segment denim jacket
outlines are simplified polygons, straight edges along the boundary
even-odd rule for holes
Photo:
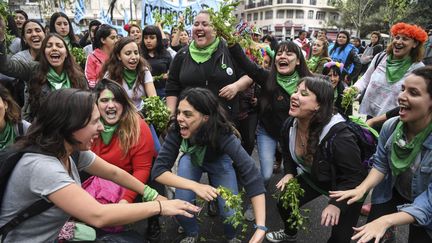
[[[391,152],[391,146],[394,130],[399,119],[399,117],[394,117],[385,122],[381,131],[378,142],[377,150],[373,157],[374,162],[373,167],[385,175],[385,178],[374,188],[371,200],[373,204],[378,204],[388,202],[392,197],[392,190],[396,179],[392,175],[390,164]],[[420,160],[418,168],[412,176],[411,193],[414,199],[427,189],[428,185],[432,182],[432,134],[430,134],[423,143],[420,155],[416,157],[416,161]]]
[[[427,230],[427,232],[431,238],[432,236],[432,183],[430,183],[427,190],[422,193],[416,198],[412,204],[406,204],[399,207],[399,210],[407,213],[414,217],[419,225],[424,226]]]

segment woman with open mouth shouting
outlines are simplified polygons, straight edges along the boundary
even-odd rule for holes
[[[254,161],[243,148],[234,128],[228,118],[227,113],[221,105],[216,97],[210,90],[202,88],[191,88],[182,92],[178,99],[176,111],[176,118],[169,129],[168,134],[152,169],[152,178],[165,185],[176,187],[175,197],[190,202],[195,201],[197,195],[206,201],[211,201],[217,198],[219,211],[224,219],[233,214],[233,210],[224,210],[225,201],[219,197],[216,187],[223,186],[231,190],[234,194],[238,194],[237,178],[246,190],[247,194],[251,199],[255,215],[257,228],[250,242],[262,242],[265,232],[265,199],[264,194],[265,190],[263,181]],[[198,235],[199,231],[196,217],[190,218],[179,216],[178,221],[185,230],[186,236],[181,243],[193,243],[198,242]],[[231,224],[224,224],[224,229],[226,240],[231,243],[241,242],[236,236],[235,230]],[[206,185],[199,183],[201,177],[204,172],[208,173],[209,180],[211,185]],[[179,159],[177,175],[173,174],[171,170],[177,158]],[[233,166],[237,167],[235,171]]]
[[[333,110],[334,92],[331,83],[327,80],[315,77],[307,77],[300,80],[295,92],[291,97],[289,113],[290,117],[285,122],[281,131],[282,137],[281,143],[285,175],[276,185],[277,189],[283,191],[287,183],[295,177],[305,194],[299,198],[299,207],[322,195],[328,195],[328,190],[337,190],[341,188],[349,188],[359,185],[366,176],[367,172],[361,161],[361,153],[356,136],[347,125],[343,116]],[[321,225],[333,227],[330,238],[326,241],[330,243],[349,243],[353,232],[352,227],[356,226],[362,203],[357,203],[350,205],[330,199],[327,206],[321,212]],[[295,241],[297,237],[297,230],[288,221],[292,213],[291,207],[283,208],[284,201],[278,200],[278,208],[285,227],[278,231],[266,233],[267,240],[271,242],[278,242]]]
[[[39,111],[40,113],[40,105],[42,101],[51,91],[66,88],[72,88],[87,89],[87,82],[81,69],[70,53],[66,43],[61,36],[55,33],[49,34],[42,42],[39,57],[39,62],[26,60],[10,59],[5,55],[4,34],[4,25],[0,19],[0,61],[3,65],[0,65],[0,72],[10,76],[29,81],[29,121],[30,123]]]
[[[412,71],[404,80],[398,97],[399,111],[399,116],[390,119],[384,123],[379,137],[377,150],[373,158],[373,167],[364,181],[352,190],[330,192],[330,196],[338,201],[347,200],[348,205],[354,203],[363,197],[363,195],[373,189],[371,200],[372,205],[367,222],[379,219],[371,224],[378,227],[369,227],[354,228],[359,232],[354,238],[364,243],[375,238],[377,242],[382,238],[386,229],[397,224],[397,221],[385,221],[381,216],[397,212],[397,206],[411,203],[422,193],[428,189],[428,185],[432,182],[432,76],[432,67],[426,66]],[[427,229],[414,224],[410,224],[409,243],[432,242],[430,220],[431,216],[429,211],[428,221],[418,221],[424,226],[428,224]],[[415,217],[421,215],[421,210],[409,210],[408,213]],[[380,222],[384,224],[377,225]]]
[[[142,98],[143,96],[147,97],[156,96],[157,94],[153,83],[153,79],[150,71],[148,62],[142,57],[141,58],[138,45],[132,37],[126,37],[117,41],[112,52],[102,68],[99,78],[108,78],[117,82],[125,89],[129,97],[137,109],[141,111],[144,105]]]
[[[360,93],[365,92],[363,99],[360,105],[359,113],[364,114],[371,118],[381,115],[389,111],[398,106],[398,98],[403,82],[412,71],[423,66],[422,62],[424,51],[424,44],[428,37],[426,32],[418,26],[404,23],[398,23],[391,28],[391,32],[393,39],[387,48],[386,52],[378,54],[375,56],[365,73],[359,81],[355,83],[353,87]]]
[[[272,65],[270,71],[263,68],[252,62],[244,53],[239,43],[229,48],[232,55],[236,57],[237,64],[245,70],[248,75],[256,82],[262,86],[262,90],[258,102],[259,112],[257,132],[257,145],[261,168],[261,172],[267,185],[273,172],[273,164],[275,160],[275,153],[277,144],[280,138],[280,133],[283,123],[288,117],[290,102],[290,97],[295,91],[299,80],[304,77],[312,75],[307,66],[301,50],[295,43],[283,41],[276,46],[275,50],[276,54],[272,61]]]

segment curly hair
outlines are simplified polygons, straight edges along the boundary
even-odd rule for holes
[[[0,85],[0,97],[3,101],[3,103],[6,103],[8,107],[5,111],[5,116],[1,118],[0,119],[4,119],[7,122],[11,122],[15,124],[19,122],[21,119],[21,109],[20,107],[15,101],[11,95],[8,89],[1,84]]]
[[[80,66],[76,63],[67,46],[64,40],[59,34],[55,33],[49,33],[43,41],[37,59],[39,62],[39,68],[33,80],[31,80],[30,85],[29,91],[30,95],[29,100],[31,108],[31,117],[33,117],[38,113],[42,97],[41,96],[42,86],[48,82],[47,78],[47,74],[51,66],[45,54],[45,50],[47,46],[48,41],[52,38],[57,38],[62,41],[67,53],[63,66],[63,70],[65,71],[68,76],[71,83],[71,88],[83,89],[87,89],[87,85],[85,81],[84,83],[85,77]]]
[[[104,64],[100,73],[100,79],[104,78],[105,74],[107,73],[109,78],[113,80],[121,85],[123,84],[123,74],[124,66],[122,62],[120,61],[118,57],[125,46],[131,43],[136,43],[134,39],[130,37],[125,37],[117,41],[111,54],[108,60]],[[137,93],[140,87],[144,87],[145,71],[150,71],[150,66],[146,60],[140,55],[138,64],[136,68],[137,74],[136,84],[134,89],[134,93]]]

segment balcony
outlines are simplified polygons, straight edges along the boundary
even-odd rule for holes
[[[261,7],[265,6],[272,5],[272,0],[268,0],[270,1],[261,1],[257,3],[257,7]]]
[[[257,7],[256,6],[256,4],[254,3],[250,3],[246,5],[245,4],[245,9],[249,9]]]

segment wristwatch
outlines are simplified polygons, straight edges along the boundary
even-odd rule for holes
[[[265,226],[259,225],[254,224],[254,228],[257,229],[263,230],[263,231],[267,232],[268,230],[269,229]]]

